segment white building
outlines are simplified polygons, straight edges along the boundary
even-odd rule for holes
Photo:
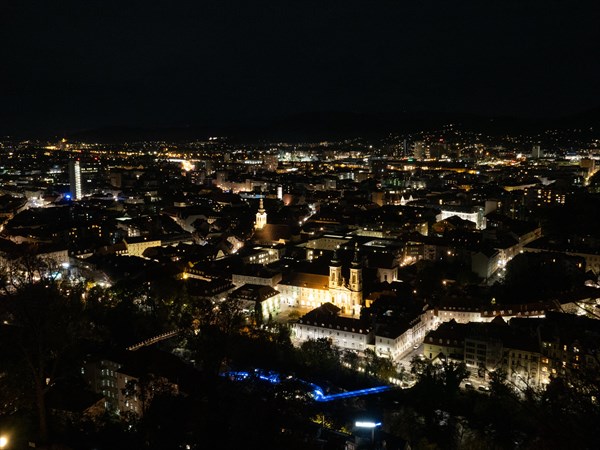
[[[79,160],[69,161],[69,173],[70,189],[71,197],[76,200],[82,199],[83,195],[81,180],[81,169]]]
[[[349,275],[347,279],[343,277],[341,263],[335,254],[330,264],[329,276],[325,275],[302,273],[294,273],[277,285],[277,289],[281,292],[282,304],[292,307],[307,307],[316,308],[328,302],[340,308],[342,314],[347,315],[359,316],[363,301],[362,268],[356,252],[355,257],[349,269]]]
[[[270,246],[257,246],[250,249],[244,249],[241,255],[245,264],[255,264],[266,265],[280,260],[284,253],[284,247],[281,245],[272,245]]]
[[[265,285],[246,284],[231,292],[227,297],[231,300],[238,300],[242,302],[242,306],[247,314],[253,315],[259,313],[263,321],[267,321],[278,315],[280,311],[280,293],[272,287]]]
[[[144,251],[148,248],[161,246],[161,240],[159,239],[150,240],[144,237],[134,237],[128,238],[124,242],[126,246],[128,256],[132,256],[143,257]]]
[[[295,341],[299,343],[312,339],[326,338],[331,340],[333,345],[341,349],[352,350],[359,352],[363,351],[368,348],[369,342],[370,330],[365,322],[359,319],[338,316],[341,309],[330,303],[325,303],[320,307],[313,310],[308,313],[292,325],[292,335]]]
[[[394,326],[381,325],[376,328],[374,340],[375,349],[377,356],[388,357],[395,360],[400,358],[407,352],[413,349],[415,345],[418,345],[422,343],[427,333],[436,326],[435,318],[433,310],[428,310],[415,317],[403,326],[398,325]]]
[[[486,228],[486,220],[484,215],[485,209],[480,206],[468,207],[449,205],[443,205],[438,207],[442,213],[435,218],[439,221],[444,220],[453,216],[457,216],[462,219],[475,223],[476,229],[481,230]]]
[[[282,279],[282,274],[279,272],[269,272],[263,269],[263,270],[258,269],[253,271],[248,269],[249,270],[240,271],[232,274],[232,283],[236,286],[240,286],[247,284],[261,285],[275,287]]]

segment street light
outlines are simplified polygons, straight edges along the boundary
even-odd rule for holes
[[[8,443],[9,442],[7,437],[5,436],[0,436],[0,449],[3,449],[7,447]]]
[[[356,427],[361,428],[369,428],[373,429],[378,426],[381,426],[381,422],[377,422],[377,423],[369,421],[356,421],[355,424]]]
[[[365,421],[356,421],[355,423],[355,427],[360,428],[364,428],[371,429],[371,431],[372,445],[374,442],[374,437],[375,429],[380,426],[381,426],[381,422]]]

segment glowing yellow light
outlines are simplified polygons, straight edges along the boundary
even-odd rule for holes
[[[186,171],[190,171],[194,169],[196,167],[190,162],[185,160],[183,161],[182,162],[182,168]]]

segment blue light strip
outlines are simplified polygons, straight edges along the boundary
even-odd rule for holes
[[[320,402],[326,402],[339,399],[356,397],[384,392],[391,389],[391,387],[385,385],[328,395],[325,395],[322,388],[317,385],[300,379],[295,379],[312,388],[312,395],[315,401]],[[259,379],[267,381],[273,384],[277,384],[281,382],[279,374],[272,372],[264,372],[257,369],[254,373],[239,371],[233,371],[221,373],[221,375],[229,378],[235,381],[240,381],[248,379],[252,375],[256,376]]]
[[[368,388],[352,391],[344,392],[336,394],[327,395],[323,395],[322,391],[313,391],[314,396],[316,401],[322,402],[326,402],[339,399],[346,398],[357,397],[361,396],[374,394],[387,391],[392,388],[389,386],[378,386],[376,387]]]

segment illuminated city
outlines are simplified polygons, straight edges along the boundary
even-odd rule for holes
[[[600,415],[600,106],[597,12],[589,4],[478,5],[405,5],[400,2],[292,2],[255,5],[239,1],[125,5],[118,2],[7,7],[5,32],[14,39],[5,57],[7,81],[0,122],[0,449],[273,449],[306,450],[527,449],[600,448],[596,428]],[[566,36],[555,35],[559,22]]]

